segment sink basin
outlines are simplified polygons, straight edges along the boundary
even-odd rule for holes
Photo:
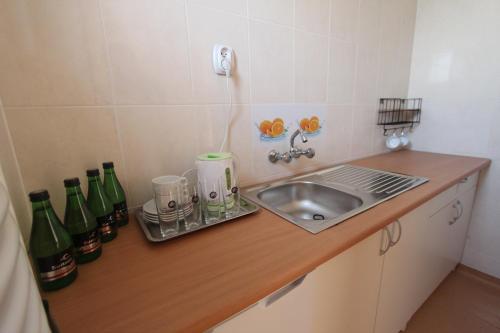
[[[300,181],[302,182],[292,182],[266,189],[257,194],[258,198],[269,206],[293,218],[307,220],[321,221],[335,218],[361,206],[363,202],[360,198],[351,195],[333,188],[310,182]]]
[[[348,165],[341,165],[335,167],[273,183],[245,189],[241,192],[245,198],[284,218],[290,222],[307,230],[312,233],[317,233],[344,221],[349,218],[428,181],[426,178],[417,177]]]

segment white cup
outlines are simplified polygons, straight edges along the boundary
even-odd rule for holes
[[[403,129],[399,137],[401,144],[401,148],[407,148],[409,146],[410,142],[410,140],[407,134]]]
[[[184,204],[188,199],[187,186],[188,180],[184,177],[173,175],[168,175],[164,176],[157,177],[152,180],[153,193],[167,194],[172,193],[179,193],[180,198],[178,199],[180,200],[179,204]]]
[[[386,146],[389,150],[393,151],[398,149],[400,148],[402,143],[400,137],[397,136],[395,131],[393,134],[387,137],[386,142]]]

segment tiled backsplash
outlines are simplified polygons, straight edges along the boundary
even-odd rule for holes
[[[102,161],[113,160],[118,167],[118,175],[126,187],[131,207],[139,205],[150,196],[150,178],[164,174],[179,173],[190,167],[196,154],[217,148],[221,140],[228,99],[225,78],[214,75],[211,65],[211,51],[215,42],[233,46],[236,56],[236,70],[231,81],[234,119],[231,134],[231,148],[242,160],[262,159],[266,156],[252,156],[250,107],[254,104],[314,103],[327,105],[330,135],[321,137],[313,164],[302,161],[288,172],[296,172],[311,165],[322,166],[383,151],[382,138],[375,124],[377,99],[382,96],[406,96],[407,91],[416,5],[416,0],[156,0],[76,0],[56,1],[3,0],[0,4],[0,95],[22,180],[23,194],[40,187],[49,188],[58,212],[62,215],[64,204],[63,178],[73,176],[85,177],[85,169],[98,166]],[[269,176],[265,169],[253,167],[253,163],[242,163],[243,184],[255,183]],[[19,210],[27,208],[24,203],[17,206],[25,237],[30,223]],[[3,153],[1,165],[17,163]],[[26,196],[13,195],[15,200],[26,200]]]

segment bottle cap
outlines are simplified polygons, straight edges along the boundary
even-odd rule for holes
[[[36,202],[48,200],[50,196],[49,195],[48,191],[44,189],[39,189],[41,190],[36,190],[29,193],[29,197],[31,202]]]
[[[99,169],[90,169],[86,171],[87,176],[90,177],[99,176],[100,174]]]
[[[102,164],[103,168],[104,169],[109,169],[114,168],[114,166],[113,162],[105,162]]]
[[[77,177],[72,178],[64,179],[64,183],[65,187],[70,187],[79,186],[80,184],[79,178]]]

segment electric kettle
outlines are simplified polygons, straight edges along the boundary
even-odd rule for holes
[[[205,153],[197,156],[196,165],[198,180],[204,200],[209,203],[209,210],[214,209],[219,209],[219,205],[224,201],[227,208],[231,208],[234,204],[233,194],[238,191],[237,176],[236,178],[234,157],[232,153],[226,152],[218,152],[214,153]]]

